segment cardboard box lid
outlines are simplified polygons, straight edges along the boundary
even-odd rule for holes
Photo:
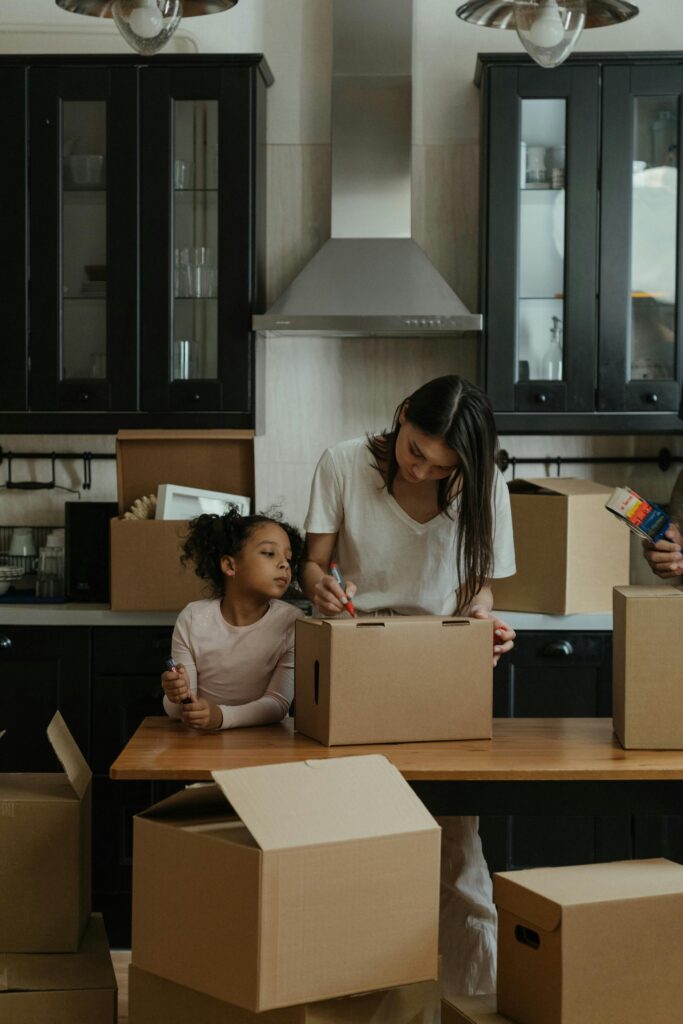
[[[570,497],[604,495],[612,493],[613,488],[601,484],[594,481],[581,478],[519,478],[508,482],[508,487],[510,494],[520,494],[531,493],[558,495]]]
[[[263,766],[212,772],[213,777],[262,850],[266,851],[436,830],[438,825],[395,767],[382,755],[366,755]]]
[[[494,874],[494,901],[497,906],[532,923],[542,930],[551,931],[559,925],[563,909],[589,904],[676,895],[683,895],[683,866],[662,858],[648,860],[615,862],[556,868],[541,868]]]
[[[120,513],[128,509],[137,498],[156,492],[160,484],[174,482],[187,486],[241,494],[254,498],[254,432],[249,430],[120,430],[116,439],[117,493]]]
[[[26,954],[0,953],[0,992],[9,992],[96,989],[116,989],[116,982],[103,920],[101,914],[92,914],[77,953],[36,953]]]
[[[91,778],[91,770],[66,725],[59,711],[56,711],[47,729],[47,736],[59,761],[62,766],[67,777],[77,795],[82,799],[86,791]]]
[[[622,595],[627,598],[642,598],[647,599],[654,598],[658,599],[673,598],[679,598],[683,597],[683,586],[672,586],[668,587],[662,586],[631,585],[615,587],[614,591]]]
[[[84,796],[91,778],[91,770],[58,710],[47,727],[47,737],[64,771],[66,778],[57,773],[0,773],[0,798],[8,800],[34,802],[47,802],[73,800],[75,795],[79,800]],[[4,731],[0,735],[1,742]]]

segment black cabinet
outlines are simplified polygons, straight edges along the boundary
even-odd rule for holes
[[[265,90],[273,79],[261,56],[164,56],[149,64],[139,57],[0,57],[0,81],[9,99],[1,116],[7,154],[0,175],[4,236],[0,286],[8,335],[0,391],[0,429],[9,432],[114,432],[122,427],[253,427],[255,416],[255,343],[250,316],[262,307],[265,212]]]
[[[499,430],[512,433],[631,433],[682,432],[683,424],[678,414],[683,376],[682,315],[678,298],[683,274],[677,243],[683,222],[677,167],[682,126],[683,64],[679,55],[574,55],[558,69],[540,69],[524,57],[488,54],[480,58],[477,80],[482,85],[482,302],[485,348],[484,385],[492,399]]]

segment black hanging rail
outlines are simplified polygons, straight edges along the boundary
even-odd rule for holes
[[[5,450],[0,445],[0,467],[5,460],[7,464],[7,479],[4,485],[7,489],[22,490],[43,490],[60,488],[56,481],[56,460],[83,461],[83,490],[90,490],[92,485],[92,460],[115,460],[115,453],[93,453],[88,451],[76,452],[30,452],[10,450]],[[41,481],[29,480],[14,480],[12,476],[12,464],[14,459],[29,460],[48,460],[51,464],[51,479]],[[60,489],[72,490],[69,487]]]
[[[591,465],[606,464],[648,464],[657,465],[662,472],[666,472],[673,464],[683,463],[683,455],[673,455],[668,448],[661,448],[657,455],[647,456],[538,456],[521,457],[511,456],[505,448],[500,450],[498,456],[498,464],[503,473],[511,467],[514,480],[517,466],[527,464],[544,464],[548,473],[552,466],[556,468],[557,476],[561,476],[561,469],[563,465],[572,464],[587,464]]]

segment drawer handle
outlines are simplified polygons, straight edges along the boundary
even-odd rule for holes
[[[5,650],[9,650],[12,646],[12,640],[8,637],[6,635],[0,634],[0,649]]]
[[[551,641],[544,646],[541,653],[545,656],[553,658],[560,658],[569,657],[574,654],[574,650],[573,646],[569,640],[563,640]]]
[[[537,404],[546,404],[548,396],[545,392],[540,392],[535,395],[535,400]]]

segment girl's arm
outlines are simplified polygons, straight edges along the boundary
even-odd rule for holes
[[[332,560],[337,540],[337,533],[321,534],[307,533],[305,554],[300,573],[300,584],[305,595],[311,600],[322,615],[337,615],[344,611],[344,605],[342,601],[344,594],[340,586],[328,572],[329,565]],[[357,587],[350,581],[346,581],[346,595],[351,598],[355,595]]]
[[[287,715],[294,693],[294,671],[295,637],[294,624],[288,629],[281,654],[271,677],[268,687],[262,697],[242,705],[220,705],[223,717],[222,729],[264,725],[280,722]]]
[[[493,604],[493,595],[490,585],[486,584],[474,597],[467,609],[463,611],[464,615],[475,618],[486,619],[492,618],[494,623],[493,665],[497,665],[501,655],[512,649],[516,634],[514,630],[497,617],[491,615]]]
[[[189,613],[182,611],[175,624],[171,645],[171,653],[178,666],[182,666],[184,670],[183,674],[188,686],[191,696],[196,695],[197,691],[197,670],[194,655],[191,649],[190,640],[190,630]],[[189,706],[173,702],[164,694],[163,706],[168,716],[175,719],[181,718],[183,708]],[[162,676],[162,686],[166,675],[165,672]]]

